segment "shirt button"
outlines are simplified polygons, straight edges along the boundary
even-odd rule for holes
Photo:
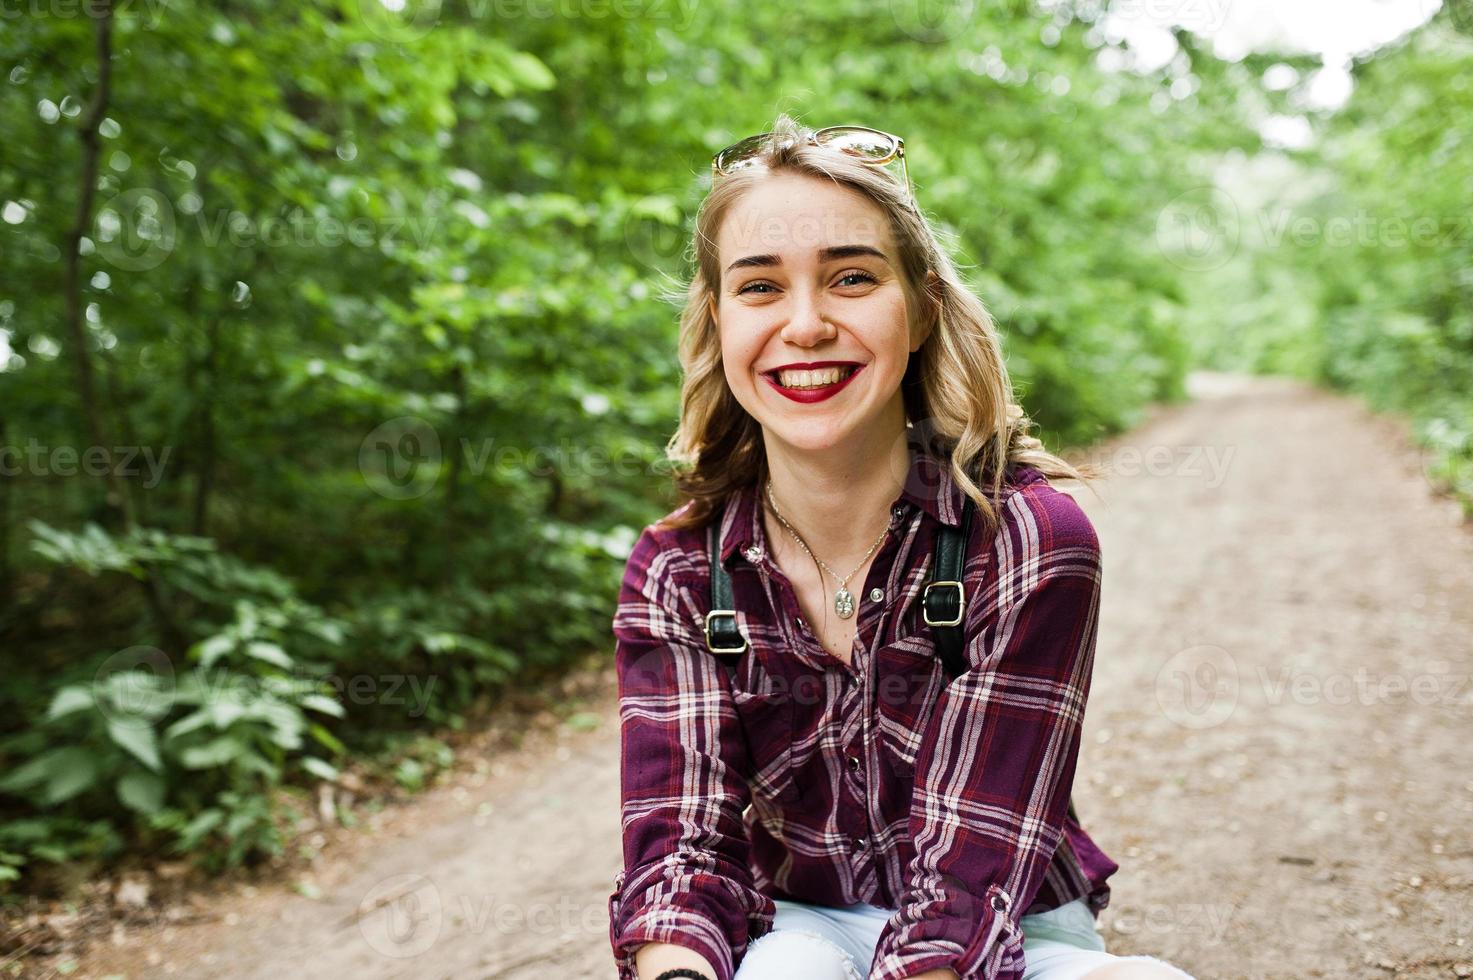
[[[857,837],[851,840],[851,844],[854,850],[863,850],[867,845],[867,840],[863,837]]]
[[[797,616],[795,619],[795,625],[802,631],[806,633],[809,630],[806,622],[802,616]]]
[[[1007,912],[1010,905],[1010,901],[1004,892],[1000,892],[993,895],[991,899],[991,906],[996,912],[1003,913]]]
[[[883,600],[884,596],[883,590],[879,588],[873,588],[869,594],[869,598],[874,602],[879,602]]]
[[[758,546],[751,546],[744,553],[749,562],[756,563],[762,556],[762,549]]]
[[[852,755],[848,757],[849,766],[851,771],[858,772],[861,766],[861,759]]]
[[[892,510],[892,515],[896,520],[902,517],[904,513],[904,507],[897,505]]]

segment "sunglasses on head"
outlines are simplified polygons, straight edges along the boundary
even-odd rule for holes
[[[869,165],[885,166],[898,158],[909,196],[915,200],[906,165],[903,139],[898,136],[862,126],[835,126],[805,132],[802,138],[809,144],[834,149],[852,156]],[[757,158],[769,144],[774,133],[768,132],[745,138],[719,151],[712,159],[713,180],[755,163]]]

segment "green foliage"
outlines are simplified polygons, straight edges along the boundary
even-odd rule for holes
[[[1341,111],[1316,118],[1316,144],[1286,157],[1271,172],[1284,192],[1256,198],[1245,185],[1237,196],[1245,229],[1244,247],[1230,264],[1195,286],[1203,349],[1214,366],[1290,374],[1357,392],[1374,408],[1409,413],[1426,455],[1425,473],[1433,484],[1456,495],[1473,517],[1473,204],[1473,151],[1467,127],[1451,123],[1473,114],[1473,40],[1457,21],[1451,4],[1425,28],[1355,63],[1353,96]]]
[[[343,0],[132,5],[114,18],[109,96],[96,121],[87,110],[100,86],[94,18],[51,15],[8,20],[0,42],[8,83],[0,88],[0,334],[0,443],[20,465],[0,483],[0,766],[0,886],[52,861],[110,859],[122,846],[179,849],[216,866],[261,859],[283,847],[282,788],[338,778],[343,766],[366,758],[407,791],[427,784],[449,751],[421,731],[457,726],[498,687],[605,646],[620,570],[640,527],[669,508],[662,451],[680,407],[674,312],[661,296],[686,266],[688,239],[714,150],[791,110],[812,125],[855,121],[903,134],[918,195],[999,323],[1022,401],[1055,449],[1130,426],[1150,402],[1179,398],[1193,356],[1230,357],[1240,345],[1201,326],[1200,282],[1160,241],[1161,215],[1204,187],[1225,152],[1257,153],[1253,121],[1287,99],[1260,86],[1261,60],[1222,64],[1182,32],[1178,56],[1157,72],[1112,70],[1124,51],[1101,30],[1099,3],[897,4],[672,4],[628,16],[567,8],[548,16],[489,15],[485,4],[387,6]],[[1249,363],[1293,364],[1351,383],[1446,391],[1466,344],[1466,274],[1450,263],[1424,296],[1420,276],[1441,254],[1407,253],[1400,269],[1343,273],[1330,263],[1235,262]],[[1430,152],[1450,208],[1461,165],[1424,106],[1395,104],[1407,83],[1458,92],[1451,64],[1427,78],[1362,82],[1384,93],[1385,117],[1347,121],[1343,157],[1317,164],[1361,196],[1421,194],[1396,161]],[[97,172],[72,295],[65,274],[92,122],[97,122]],[[1466,454],[1451,394],[1428,438]],[[1406,343],[1391,354],[1366,310],[1385,310]],[[1283,333],[1254,325],[1299,296]],[[77,379],[83,353],[94,371],[90,394]]]

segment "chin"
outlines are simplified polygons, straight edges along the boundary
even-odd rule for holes
[[[849,434],[848,428],[831,425],[802,424],[793,420],[782,420],[772,424],[764,423],[763,428],[765,433],[777,438],[798,450],[813,452],[822,452],[842,444]]]

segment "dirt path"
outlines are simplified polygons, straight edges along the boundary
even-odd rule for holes
[[[1114,477],[1076,495],[1100,531],[1105,562],[1103,619],[1075,798],[1092,835],[1122,866],[1101,926],[1112,952],[1153,952],[1203,978],[1470,977],[1473,969],[1473,539],[1450,502],[1433,498],[1399,424],[1373,416],[1356,402],[1286,381],[1195,375],[1193,403],[1164,410],[1093,457],[1110,464]],[[510,978],[611,977],[605,899],[619,859],[617,724],[612,690],[605,682],[598,728],[551,738],[406,808],[339,851],[315,874],[316,900],[284,887],[222,896],[207,903],[203,925],[148,928],[93,950],[75,976]]]

